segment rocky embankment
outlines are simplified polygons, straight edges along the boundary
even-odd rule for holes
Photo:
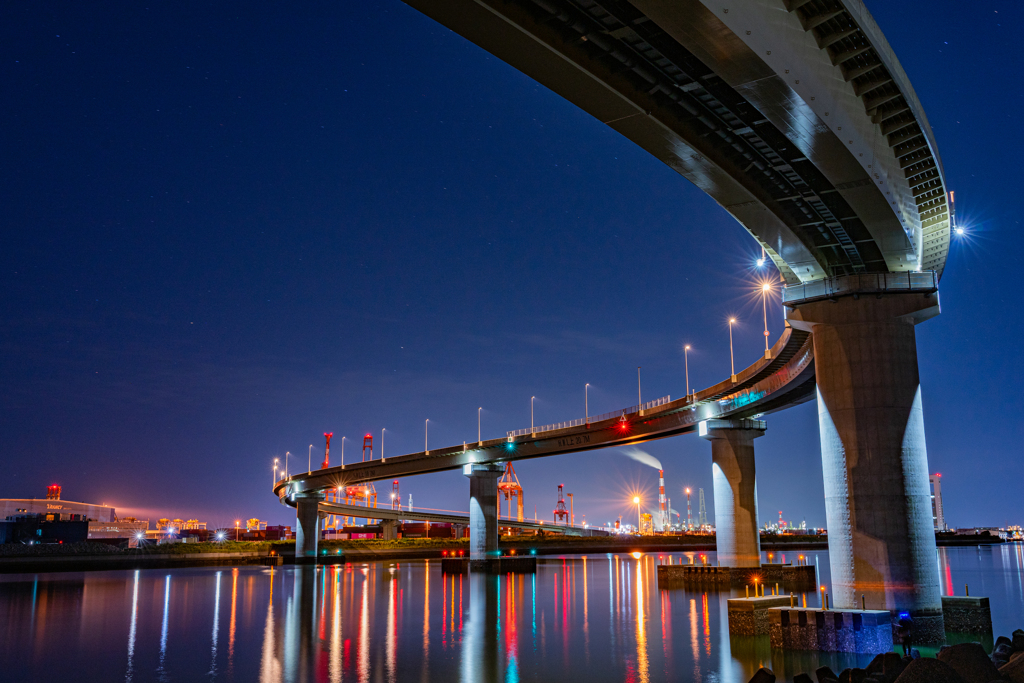
[[[911,656],[902,657],[894,652],[880,654],[864,669],[857,668],[847,669],[836,675],[828,666],[818,668],[813,676],[802,672],[793,678],[795,683],[863,683],[1024,683],[1024,630],[1017,629],[1010,637],[1000,636],[996,641],[990,656],[979,643],[965,643],[942,647],[935,658],[921,658],[915,649]],[[760,668],[751,679],[749,683],[774,683],[777,677],[768,668]]]

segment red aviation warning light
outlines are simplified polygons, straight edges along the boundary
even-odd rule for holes
[[[46,498],[49,500],[60,500],[61,495],[62,487],[59,485],[54,484],[47,487],[47,494]]]

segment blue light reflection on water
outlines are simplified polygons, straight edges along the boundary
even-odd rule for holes
[[[231,582],[224,581],[226,570],[197,569],[0,576],[0,622],[7,626],[0,642],[0,670],[9,681],[133,681],[204,680],[241,681],[367,681],[446,680],[519,682],[555,678],[642,682],[671,679],[745,683],[760,664],[773,668],[782,680],[825,663],[837,668],[866,663],[854,656],[772,652],[765,638],[729,637],[725,593],[657,588],[656,564],[690,562],[689,555],[600,556],[540,559],[537,575],[442,576],[437,562],[386,562],[272,569],[243,567],[231,570]],[[1006,634],[1024,623],[1024,545],[1005,545],[940,549],[936,559],[944,593],[986,595],[991,599],[995,634]],[[800,553],[818,566],[822,584],[829,584],[827,553]],[[608,610],[588,608],[604,604],[606,590]],[[813,593],[797,599],[817,600]],[[782,552],[774,561],[788,561]]]

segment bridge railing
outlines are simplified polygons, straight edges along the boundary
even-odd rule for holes
[[[876,293],[918,291],[928,292],[938,290],[938,278],[936,272],[932,271],[913,272],[909,271],[896,273],[880,273],[849,275],[785,286],[782,293],[783,303],[811,300],[855,293]]]
[[[569,421],[522,429],[506,432],[509,439],[524,435],[570,428],[580,426],[646,410],[669,403],[672,399],[669,395],[646,403],[610,412]]]

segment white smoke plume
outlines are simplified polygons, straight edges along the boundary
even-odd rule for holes
[[[663,468],[659,460],[645,451],[635,447],[621,448],[622,454],[640,463],[651,467],[655,469],[662,470]]]

